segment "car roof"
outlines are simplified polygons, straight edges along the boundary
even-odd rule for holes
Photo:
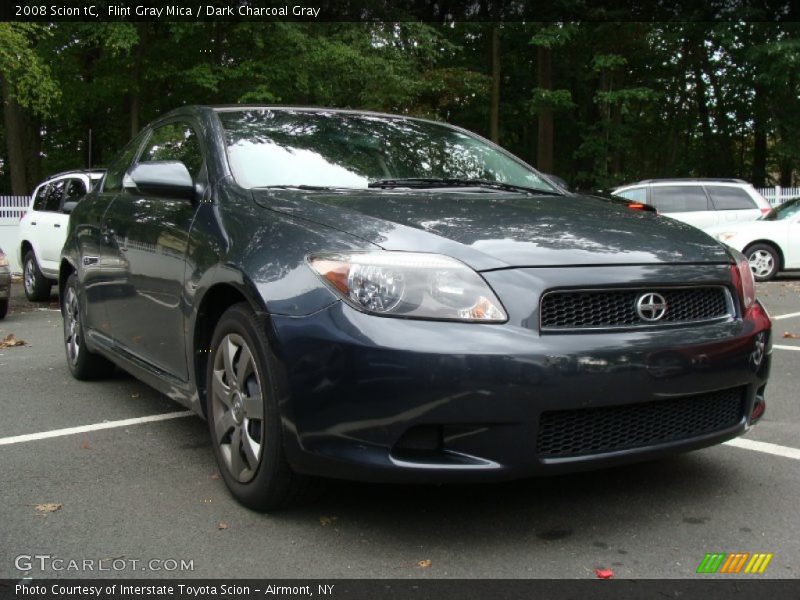
[[[713,183],[745,185],[749,185],[749,182],[741,179],[731,178],[663,178],[659,179],[646,179],[636,182],[624,185],[619,187],[626,187],[638,185],[657,184],[685,184],[708,183]]]
[[[55,179],[75,175],[83,175],[87,176],[91,179],[99,179],[105,174],[106,170],[104,169],[77,169],[75,170],[70,170],[57,173],[49,176],[42,180],[37,186]]]

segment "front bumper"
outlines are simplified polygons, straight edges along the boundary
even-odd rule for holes
[[[308,317],[273,317],[276,357],[284,369],[278,378],[289,460],[297,471],[324,476],[373,481],[443,482],[508,479],[591,468],[648,459],[716,444],[746,432],[756,400],[762,400],[771,360],[770,318],[759,304],[741,318],[696,327],[571,335],[542,335],[513,318],[506,325],[484,325],[407,320],[369,316],[338,303]],[[616,441],[606,446],[596,440],[574,453],[549,451],[542,443],[553,414],[595,414],[614,425],[614,410],[627,415],[647,412],[653,403],[672,403],[671,423],[681,422],[674,410],[694,410],[694,403],[727,391],[741,394],[735,417],[704,429],[625,446],[626,432],[615,432]],[[649,415],[649,427],[662,416]]]

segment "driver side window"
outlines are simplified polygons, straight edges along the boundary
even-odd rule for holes
[[[197,178],[203,164],[203,157],[197,137],[193,129],[186,123],[171,123],[157,128],[153,132],[144,149],[139,159],[140,163],[155,161],[166,161],[171,160],[183,162],[194,179]]]

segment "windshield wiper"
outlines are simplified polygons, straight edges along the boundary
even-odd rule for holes
[[[482,179],[456,178],[400,178],[396,179],[381,179],[369,183],[368,187],[377,188],[415,187],[419,188],[430,187],[486,187],[499,190],[544,195],[563,196],[560,192],[541,189]]]
[[[257,189],[290,189],[295,190],[318,191],[329,191],[342,189],[344,188],[339,188],[327,186],[322,186],[306,185],[303,184],[299,185],[278,185],[262,186]]]

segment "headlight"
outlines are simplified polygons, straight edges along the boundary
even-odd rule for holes
[[[5,254],[1,253],[0,254],[0,267],[5,267],[9,265],[8,259],[7,258]]]
[[[719,241],[726,242],[736,237],[737,233],[735,232],[721,232],[723,233],[718,233],[716,236]]]
[[[497,297],[480,275],[460,261],[443,255],[422,253],[382,251],[366,252],[314,254],[308,257],[308,263],[327,285],[352,306],[362,311],[385,316],[478,322],[505,322],[507,317]]]

